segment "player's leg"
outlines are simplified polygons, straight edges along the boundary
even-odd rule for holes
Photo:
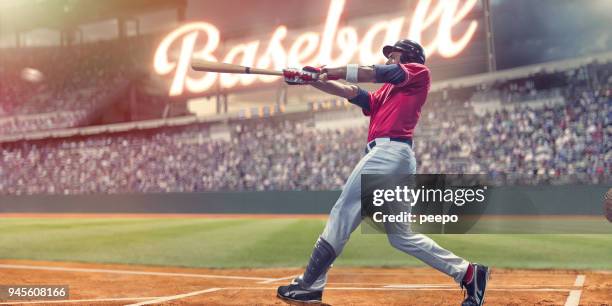
[[[327,271],[337,256],[341,253],[351,234],[361,221],[361,173],[384,173],[386,160],[380,151],[375,148],[360,160],[353,170],[342,190],[341,194],[332,209],[324,231],[315,244],[310,260],[303,274],[297,278],[288,286],[279,286],[278,296],[285,299],[302,301],[320,301],[327,277]]]
[[[340,255],[349,239],[351,234],[361,222],[361,174],[386,174],[398,172],[401,166],[397,160],[402,158],[398,155],[394,156],[385,149],[385,145],[375,148],[366,155],[354,169],[343,189],[341,195],[332,209],[330,216],[319,241],[324,241],[333,248],[336,257]],[[320,272],[312,273],[307,269],[304,274],[304,284],[313,289],[322,290],[326,284],[327,274],[327,268]],[[311,258],[309,265],[316,263],[316,258]],[[318,278],[314,278],[317,274]]]
[[[482,305],[484,298],[484,292],[488,278],[489,272],[488,267],[477,264],[471,264],[466,260],[443,248],[430,238],[422,234],[412,232],[409,223],[393,223],[385,225],[390,244],[397,249],[415,257],[437,270],[450,276],[467,291],[467,297],[463,304],[467,306],[478,305]],[[409,155],[399,162],[405,165],[401,168],[406,170],[408,175],[416,173],[416,161],[412,149],[406,149],[401,153]],[[403,206],[405,211],[410,214],[410,206]]]
[[[388,235],[388,239],[391,245],[397,249],[402,251],[419,259],[430,266],[452,277],[456,282],[460,283],[467,270],[469,263],[462,258],[443,248],[430,238],[422,234],[410,233],[394,233]]]
[[[477,264],[472,264],[462,258],[443,248],[427,236],[410,232],[402,233],[394,231],[393,234],[388,234],[389,241],[393,247],[417,258],[441,272],[450,276],[466,290],[466,298],[462,305],[467,306],[478,306],[483,304],[484,300],[485,291],[489,276],[489,268],[485,266]]]
[[[408,145],[401,143],[383,143],[376,147],[366,155],[354,169],[346,184],[340,197],[332,209],[329,219],[323,232],[320,239],[329,243],[335,251],[335,255],[339,255],[348,241],[351,234],[361,222],[361,174],[390,174],[405,173],[406,162],[404,161],[411,156],[404,152]],[[309,288],[318,289],[323,289],[326,283],[327,275],[325,270],[312,284]],[[414,168],[407,170],[414,172]]]
[[[304,273],[300,276],[300,280],[305,288],[316,290],[323,290],[327,280],[327,271],[335,258],[339,256],[348,241],[351,234],[361,222],[361,203],[360,205],[361,181],[360,176],[366,161],[362,165],[361,161],[355,168],[346,183],[340,196],[334,205],[322,234],[317,241],[309,262]],[[327,248],[329,256],[323,254],[325,246]]]
[[[402,143],[384,143],[375,147],[364,157],[354,169],[346,183],[339,198],[333,207],[331,213],[321,237],[331,245],[338,256],[348,241],[351,234],[361,221],[361,174],[395,174],[404,173],[404,168],[407,163],[403,160],[408,156],[393,146],[395,144],[401,147],[409,145]]]

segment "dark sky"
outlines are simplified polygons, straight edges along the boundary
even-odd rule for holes
[[[498,69],[501,69],[555,60],[575,57],[612,50],[612,0],[492,0],[492,12]]]

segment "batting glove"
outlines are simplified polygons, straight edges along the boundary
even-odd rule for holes
[[[283,74],[285,78],[285,82],[290,85],[302,85],[312,83],[318,81],[322,72],[322,66],[321,68],[309,66],[306,66],[300,70],[292,68],[286,69],[283,70]]]
[[[301,78],[301,71],[297,69],[293,68],[286,68],[288,69],[283,69],[283,74],[285,82],[290,85],[303,85],[307,83]]]
[[[319,67],[305,66],[302,70],[302,79],[306,80],[307,81],[315,81],[322,80],[320,81],[333,80],[337,80],[341,78],[335,76],[331,76],[327,74],[327,69],[323,66]],[[322,75],[326,75],[323,78]]]

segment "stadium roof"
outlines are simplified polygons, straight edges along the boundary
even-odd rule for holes
[[[188,0],[62,0],[0,0],[0,27],[4,33],[22,32],[40,28],[63,29],[73,28],[79,25],[109,19],[121,17],[127,18],[140,13],[157,10],[180,8],[185,8]]]

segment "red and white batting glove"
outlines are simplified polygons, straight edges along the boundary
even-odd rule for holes
[[[301,70],[299,70],[295,68],[286,68],[288,69],[283,69],[283,74],[285,82],[290,85],[302,85],[307,84],[302,80],[301,75]]]
[[[283,73],[286,83],[290,85],[303,85],[318,81],[321,70],[320,68],[311,67],[307,66],[300,70],[293,68],[284,69]]]
[[[318,67],[306,66],[302,68],[302,72],[301,77],[305,82],[315,82],[319,80],[322,73],[322,67]]]
[[[320,76],[324,73],[323,67],[318,67],[306,66],[299,70],[293,68],[283,69],[283,74],[285,78],[285,82],[290,85],[303,85],[312,83],[321,80]],[[326,79],[331,79],[330,77]]]

